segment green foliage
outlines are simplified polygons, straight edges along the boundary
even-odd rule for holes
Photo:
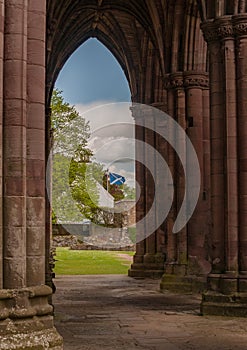
[[[124,184],[124,195],[125,199],[134,200],[136,199],[136,195],[135,188],[131,187],[126,184]]]
[[[61,92],[55,89],[52,96],[51,103],[51,122],[53,138],[53,154],[52,167],[53,171],[52,178],[52,206],[53,210],[52,217],[52,222],[56,223],[59,221],[82,221],[83,217],[89,219],[95,223],[109,225],[113,223],[113,214],[103,210],[98,207],[99,197],[97,182],[107,189],[106,171],[103,165],[92,161],[93,152],[87,147],[90,136],[90,126],[83,116],[80,115],[74,107],[65,102]],[[115,201],[135,198],[134,190],[125,184],[120,186],[108,184],[108,191],[113,196]]]
[[[51,105],[52,114],[51,115],[51,122],[53,134],[52,189],[53,224],[58,220],[63,221],[80,221],[84,218],[94,219],[97,215],[98,194],[95,180],[93,176],[87,176],[87,164],[93,155],[91,150],[86,147],[90,136],[90,129],[89,124],[76,110],[74,106],[70,106],[63,98],[60,91],[55,89],[52,96]]]
[[[56,259],[55,272],[56,274],[75,275],[100,274],[126,274],[129,268],[131,263],[131,259],[127,259],[128,256],[133,256],[134,252],[121,252],[99,251],[77,251],[69,250],[69,248],[56,248]],[[118,256],[118,253],[126,255],[126,260]]]
[[[66,102],[62,96],[62,92],[56,89],[55,88],[52,95],[51,104],[51,124],[53,136],[53,149],[54,153],[61,153],[67,156],[72,157],[76,160],[80,162],[85,162],[89,161],[93,154],[91,150],[87,148],[87,144],[90,137],[90,127],[89,122],[86,121],[84,117],[79,114],[75,107],[70,105]]]

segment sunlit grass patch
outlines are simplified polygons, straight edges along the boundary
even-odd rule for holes
[[[55,273],[58,275],[64,274],[65,275],[78,275],[101,274],[126,274],[131,264],[131,259],[127,258],[133,256],[135,252],[102,251],[80,250],[71,250],[68,248],[62,248],[60,247],[56,249],[56,253],[55,260],[56,258]]]

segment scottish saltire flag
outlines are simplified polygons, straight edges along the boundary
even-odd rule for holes
[[[118,174],[114,173],[109,173],[109,177],[110,183],[111,185],[115,184],[116,185],[122,185],[126,181],[124,177]]]

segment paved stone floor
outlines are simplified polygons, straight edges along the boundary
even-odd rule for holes
[[[56,276],[57,291],[54,297],[56,327],[64,338],[64,350],[93,350],[97,349],[108,350],[122,349],[127,350],[141,349],[164,350],[242,350],[247,349],[247,320],[242,318],[204,317],[199,315],[200,296],[194,295],[176,295],[168,293],[162,294],[158,290],[159,282],[155,280],[137,280],[121,275],[102,275],[98,276]]]

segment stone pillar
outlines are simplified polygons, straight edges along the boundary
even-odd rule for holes
[[[245,213],[245,170],[244,166],[246,154],[246,131],[244,127],[246,116],[246,106],[241,98],[246,100],[243,75],[244,66],[247,43],[241,42],[240,36],[236,41],[238,20],[236,18],[236,25],[231,16],[225,16],[203,23],[202,28],[208,44],[209,54],[210,80],[211,145],[211,199],[212,219],[211,238],[212,246],[211,250],[212,270],[208,278],[208,292],[204,293],[201,306],[201,313],[206,314],[241,316],[247,316],[247,304],[241,293],[246,292],[244,275],[240,274],[242,245],[244,245],[246,235],[244,225]],[[246,18],[242,18],[240,27],[246,26]],[[239,45],[239,50],[235,50],[237,41]],[[238,75],[236,85],[236,71]]]
[[[40,3],[39,7],[29,7],[28,16],[27,62],[27,90],[28,100],[27,123],[27,286],[33,286],[45,283],[45,182],[45,109],[44,105],[45,97],[45,89],[44,85],[45,77],[45,23],[46,7],[44,3]]]
[[[154,130],[156,130],[155,139],[155,144],[154,146],[157,151],[156,153],[155,160],[156,164],[158,165],[160,161],[160,157],[161,155],[168,165],[168,143],[161,135],[165,134],[167,126],[167,123],[160,118],[154,118]],[[159,265],[159,269],[163,275],[164,265],[165,261],[167,258],[165,254],[165,242],[167,235],[167,219],[155,230],[155,243],[156,247],[155,256],[155,260],[156,266]],[[164,200],[169,202],[172,199],[168,198],[169,185],[168,182],[164,188],[164,174],[157,165],[155,168],[155,187],[158,191],[163,188],[164,198],[156,197],[156,223],[161,222],[164,220],[163,216]],[[164,103],[158,103],[152,104],[153,107],[158,109],[166,114],[165,110],[167,109],[167,103],[165,100]],[[158,112],[159,114],[162,112]]]
[[[136,204],[136,250],[130,270],[128,272],[129,277],[144,277],[144,257],[146,250],[145,229],[145,221],[143,220],[145,216],[145,177],[144,154],[144,143],[142,148],[140,144],[136,143],[136,150],[135,148],[136,155],[136,159],[140,160],[136,162],[136,177],[140,192],[139,194],[139,198]],[[139,109],[132,108],[132,115],[136,122],[135,129],[135,138],[137,141],[143,141],[145,133],[144,127],[142,125],[142,115]]]
[[[54,272],[53,274],[54,262],[52,247],[52,210],[51,206],[52,198],[52,187],[51,189],[52,181],[52,169],[46,169],[46,187],[45,210],[45,216],[46,214],[45,221],[45,284],[49,286],[53,289],[53,292],[55,292],[56,288],[52,278],[56,276]],[[46,108],[46,132],[45,136],[46,140],[45,158],[46,164],[48,164],[50,153],[52,149],[53,141],[53,134],[51,128],[51,108]]]
[[[155,171],[155,154],[154,150],[155,144],[154,121],[154,117],[151,110],[151,113],[144,113],[144,125],[147,118],[149,119],[148,124],[153,130],[145,127],[145,131],[144,140],[145,140],[144,147],[144,154],[146,167],[145,170],[145,178],[146,186],[145,190],[146,194],[145,207],[145,213],[147,214],[152,207],[155,195],[156,179],[152,175]],[[150,234],[147,232],[146,245],[146,249],[144,259],[144,263],[147,270],[152,270],[152,266],[155,264],[156,244],[156,233],[154,232]],[[149,152],[147,148],[149,145],[153,148],[153,153],[149,148]],[[153,224],[155,225],[155,217],[152,217]],[[149,165],[149,169],[147,169],[147,165]]]
[[[236,62],[237,68],[236,72],[237,90],[237,101],[238,123],[238,145],[239,157],[238,155],[239,162],[238,166],[239,172],[239,274],[239,288],[241,292],[247,292],[247,199],[247,153],[246,155],[247,126],[246,122],[247,118],[247,83],[246,79],[247,61],[247,14],[233,16],[233,22],[234,31],[236,38]]]
[[[136,139],[141,141],[142,145],[139,143],[136,144],[136,158],[141,160],[142,164],[137,162],[136,167],[136,177],[141,189],[141,196],[136,206],[137,224],[136,222],[137,232],[137,238],[136,253],[134,257],[134,261],[129,272],[129,276],[134,277],[143,277],[160,278],[163,273],[164,265],[164,254],[161,250],[160,243],[161,245],[161,232],[159,227],[153,232],[147,232],[152,227],[156,227],[156,217],[149,218],[148,224],[146,221],[145,217],[153,204],[155,196],[155,190],[158,190],[156,179],[156,174],[153,178],[151,173],[155,174],[155,153],[156,140],[155,125],[154,113],[152,108],[143,108],[139,105],[133,108],[133,115],[136,121]],[[145,121],[148,117],[148,127],[145,127]],[[153,150],[153,154],[150,153],[150,145]],[[140,241],[140,237],[145,237],[145,239]],[[151,219],[153,222],[149,223]]]
[[[50,287],[45,286],[45,227],[44,223],[45,209],[44,205],[45,195],[45,164],[44,151],[45,147],[44,122],[45,115],[44,110],[45,100],[44,96],[45,86],[45,33],[46,11],[45,3],[34,0],[5,0],[0,8],[2,21],[4,16],[4,36],[4,40],[0,42],[0,53],[4,42],[4,54],[3,119],[3,162],[4,166],[3,183],[3,236],[3,287],[0,291],[0,349],[62,349],[62,339],[53,326],[52,306],[48,304],[48,299],[52,292]],[[0,81],[2,72],[0,63]]]
[[[186,131],[186,97],[185,93],[183,77],[183,73],[171,74],[171,83],[174,89],[175,99],[175,117],[178,124]],[[187,227],[184,227],[180,232],[175,234],[177,243],[177,258],[176,265],[174,265],[174,273],[182,276],[186,274],[187,262],[188,255],[187,238]],[[177,216],[183,201],[184,196],[185,186],[184,170],[179,158],[176,156],[175,170],[175,174],[174,181],[175,185],[174,190],[175,190],[176,210],[176,218]],[[179,139],[175,130],[175,142],[177,146],[178,154],[180,154],[185,148],[185,137]]]
[[[182,165],[173,148],[169,145],[168,150],[169,156],[168,163],[173,177],[174,185],[174,198],[175,200],[167,219],[167,237],[166,252],[167,258],[165,262],[165,272],[162,278],[160,286],[161,290],[166,290],[166,289],[178,291],[179,289],[183,290],[187,288],[187,284],[185,283],[183,278],[186,274],[187,266],[187,228],[185,227],[178,233],[174,234],[172,230],[184,196],[185,183],[184,182],[184,172]],[[168,91],[168,114],[176,120],[180,126],[185,129],[186,117],[185,94],[184,85],[183,72],[179,72],[168,75],[166,79],[166,87]],[[176,130],[169,130],[174,141],[177,145],[177,149],[184,149],[185,145],[185,140],[176,138]]]
[[[208,153],[209,130],[204,130],[206,121],[204,119],[208,117],[208,113],[203,113],[204,107],[207,103],[208,94],[203,91],[208,90],[208,78],[207,73],[191,71],[189,72],[181,72],[170,75],[169,80],[170,84],[167,85],[168,91],[173,92],[173,105],[175,107],[170,115],[175,117],[180,126],[187,132],[188,136],[193,144],[198,156],[202,177],[202,183],[200,195],[196,209],[188,224],[185,228],[175,235],[172,232],[172,227],[168,227],[168,238],[173,236],[173,246],[167,244],[167,256],[171,255],[172,258],[166,260],[165,267],[165,273],[162,278],[161,285],[162,290],[167,289],[177,291],[203,290],[205,286],[207,273],[210,271],[210,264],[207,260],[207,247],[209,223],[209,198],[207,199],[203,180],[204,176],[209,178],[209,158],[204,159],[204,154]],[[184,170],[178,158],[174,155],[176,162],[170,165],[175,181],[176,204],[177,206],[173,212],[173,221],[175,220],[180,207],[183,200],[185,187],[184,178]],[[178,150],[185,147],[185,139],[181,139],[177,145]],[[186,180],[193,186],[193,177]],[[193,164],[189,164],[187,160],[187,167],[193,167]],[[170,150],[173,155],[175,150]]]
[[[176,235],[171,234],[175,221],[176,215],[176,210],[175,205],[173,205],[167,218],[166,246],[166,252],[165,273],[169,274],[173,273],[173,266],[177,260],[177,244]],[[166,83],[167,89],[167,112],[169,116],[175,116],[175,100],[174,91],[170,88],[170,79],[168,76]],[[168,161],[167,162],[171,172],[173,180],[175,177],[176,170],[175,163],[175,153],[171,146],[168,144],[167,149],[168,156],[167,157]],[[169,129],[170,137],[174,137],[174,131]]]
[[[4,130],[3,134],[4,138],[3,148],[4,170],[3,190],[4,200],[3,210],[4,228],[4,288],[22,288],[26,286],[26,182],[26,153],[27,105],[27,93],[26,89],[27,81],[27,1],[23,0],[19,0],[16,5],[9,1],[5,1],[5,26],[4,49],[5,54],[4,67]]]
[[[0,3],[0,143],[2,146],[3,142],[3,67],[4,47],[3,43],[4,41],[4,0],[1,0]],[[3,288],[3,214],[3,210],[1,210],[0,219],[0,289]],[[0,187],[1,191],[0,198],[0,205],[2,209],[3,207],[3,150],[1,146],[0,151]]]
[[[187,274],[191,276],[197,276],[195,283],[199,286],[199,280],[201,280],[201,287],[204,288],[206,276],[211,270],[211,265],[208,260],[209,236],[209,206],[210,200],[209,187],[206,181],[210,176],[210,159],[204,157],[207,151],[209,156],[209,130],[207,126],[209,119],[208,109],[204,112],[205,103],[209,102],[204,98],[209,96],[204,94],[209,89],[208,73],[192,72],[184,72],[184,83],[186,91],[186,107],[187,123],[186,127],[188,136],[196,151],[201,173],[201,185],[200,194],[196,208],[187,226],[188,236],[188,269]],[[193,188],[193,177],[186,180],[190,183],[190,188]],[[193,167],[193,164],[187,163],[187,167]]]

